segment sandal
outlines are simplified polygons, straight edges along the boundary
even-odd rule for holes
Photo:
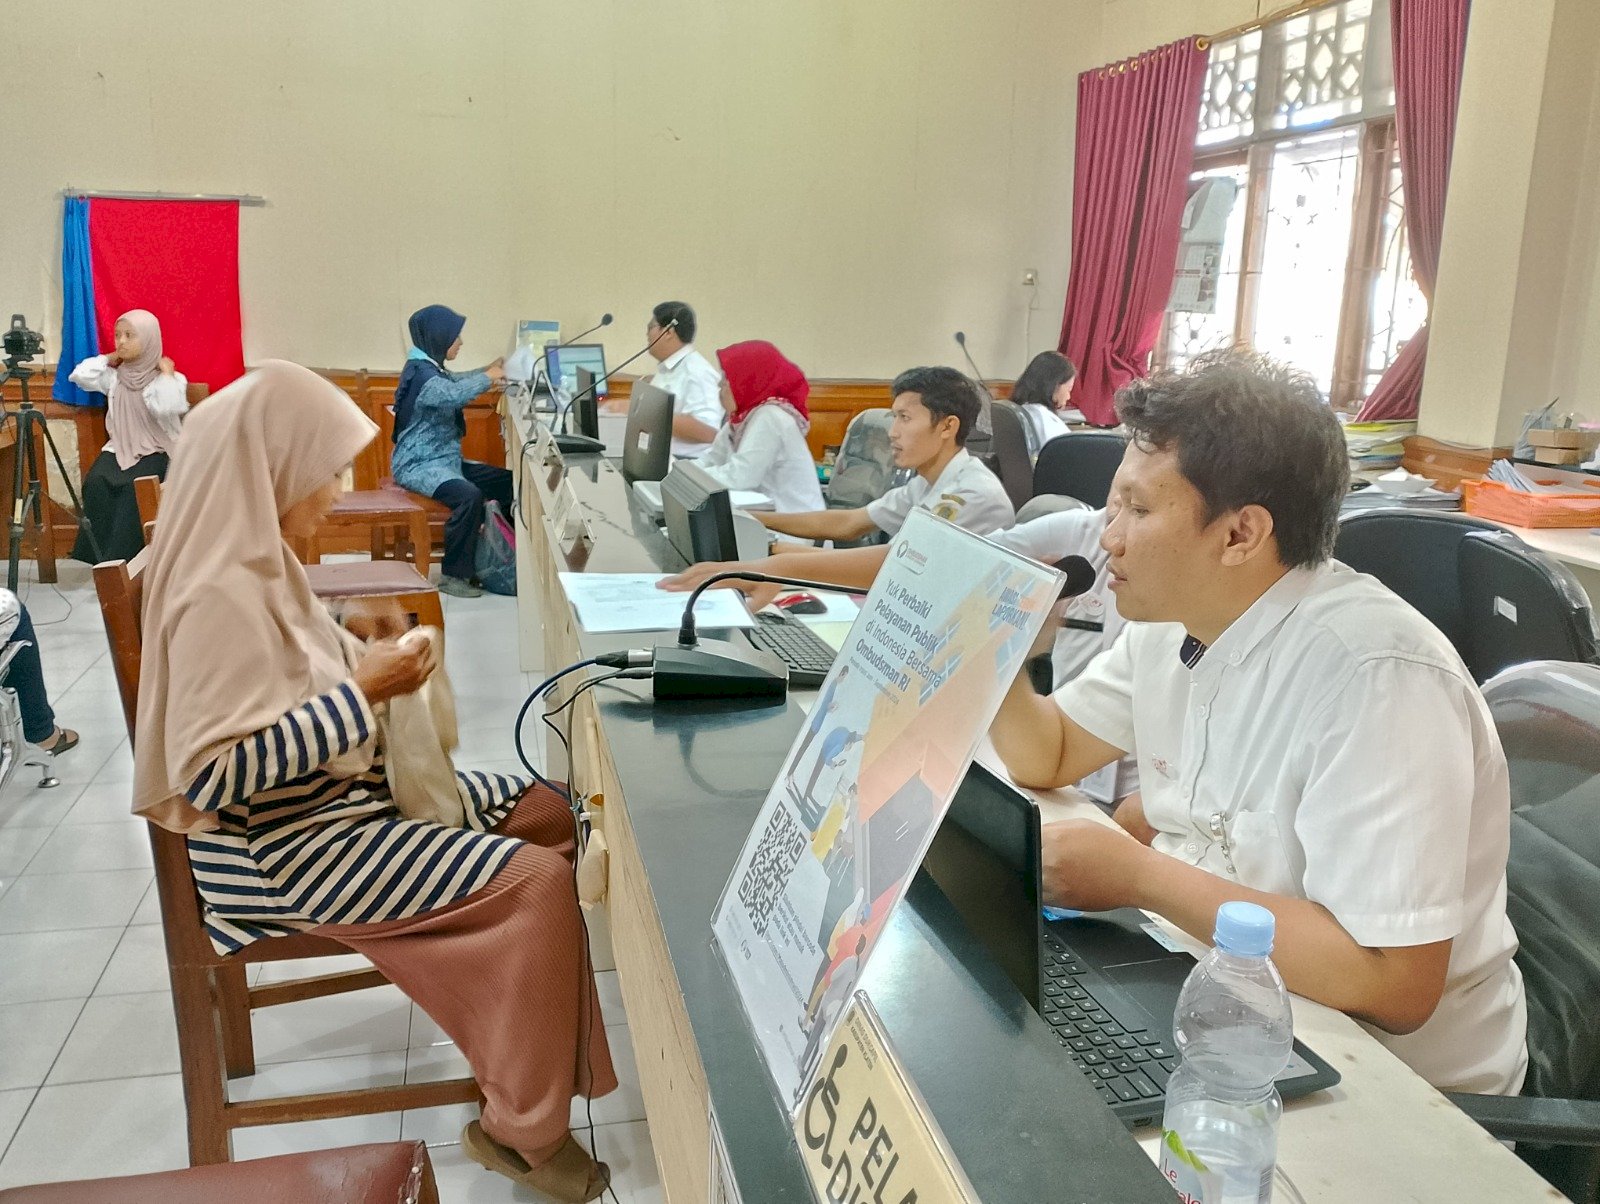
[[[57,727],[54,740],[50,745],[40,744],[36,746],[53,757],[58,756],[70,751],[79,744],[80,738],[78,733],[69,729],[64,729]]]
[[[466,1126],[462,1135],[462,1148],[474,1162],[566,1204],[580,1204],[597,1199],[609,1186],[610,1174],[608,1166],[593,1159],[569,1134],[553,1156],[532,1168],[521,1154],[489,1137],[476,1119]]]

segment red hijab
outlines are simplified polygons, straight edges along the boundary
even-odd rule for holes
[[[804,431],[809,425],[808,397],[809,385],[803,372],[768,341],[752,340],[731,345],[718,350],[717,355],[735,401],[735,409],[729,424],[736,429],[760,406],[772,400],[783,402],[793,411]]]

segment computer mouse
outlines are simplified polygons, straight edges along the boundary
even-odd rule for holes
[[[787,595],[776,600],[775,605],[793,615],[818,615],[827,613],[827,606],[822,600],[809,593],[801,592]]]

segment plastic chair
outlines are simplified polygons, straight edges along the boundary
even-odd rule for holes
[[[1529,1067],[1521,1097],[1452,1094],[1450,1098],[1498,1139],[1517,1142],[1517,1154],[1574,1202],[1595,1202],[1600,1178],[1600,965],[1600,666],[1534,661],[1498,674],[1483,687],[1509,765],[1512,809],[1506,910],[1520,942],[1516,958],[1527,994]]]
[[[1123,458],[1126,442],[1122,436],[1106,432],[1086,432],[1060,436],[1047,442],[1041,450],[1034,468],[1033,494],[1062,494],[1076,498],[1097,509],[1105,506],[1113,478]]]

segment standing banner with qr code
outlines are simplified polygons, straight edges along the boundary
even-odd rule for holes
[[[1058,594],[1061,575],[919,510],[903,526],[753,826],[712,919],[714,932],[769,1070],[792,1115],[805,1078],[850,999],[893,908],[900,902],[980,742]]]

